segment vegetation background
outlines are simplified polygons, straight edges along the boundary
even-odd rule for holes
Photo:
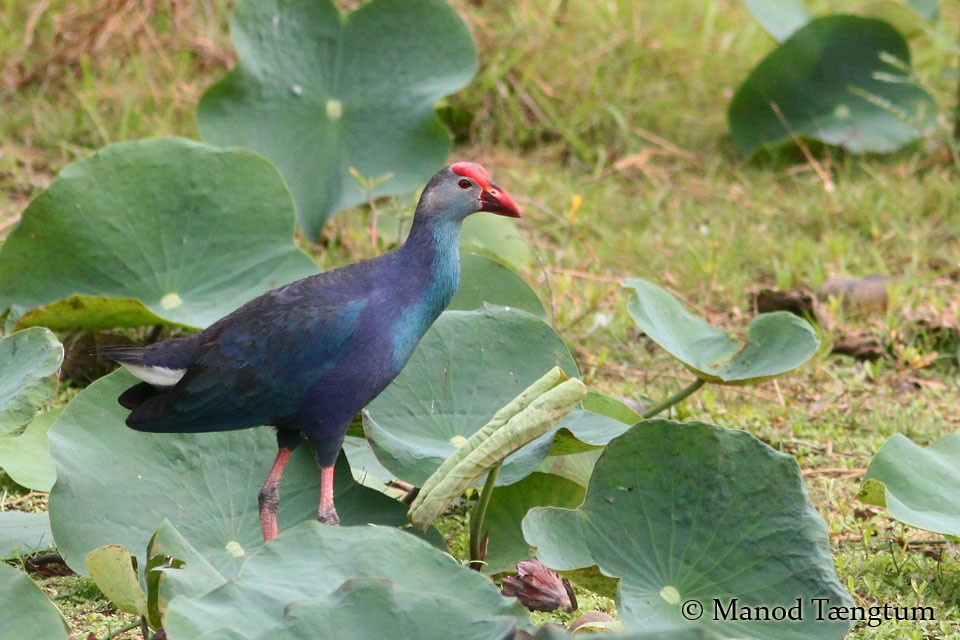
[[[587,383],[622,398],[661,398],[691,381],[686,370],[638,334],[626,312],[627,293],[618,286],[625,277],[641,276],[668,288],[718,327],[742,327],[753,313],[753,293],[762,288],[818,287],[830,276],[890,275],[888,307],[869,314],[849,314],[837,304],[826,305],[835,322],[823,327],[824,349],[810,364],[774,383],[743,389],[708,386],[680,407],[675,414],[746,430],[799,459],[814,503],[828,522],[839,574],[859,604],[930,605],[939,619],[928,624],[889,623],[851,633],[856,638],[960,638],[960,546],[954,541],[900,524],[854,499],[865,467],[887,437],[899,431],[922,445],[960,428],[957,324],[960,317],[960,160],[953,134],[957,89],[957,33],[960,5],[944,2],[937,30],[911,39],[916,76],[942,107],[939,127],[920,143],[893,156],[857,157],[813,146],[810,158],[790,151],[748,162],[729,141],[725,112],[732,93],[774,43],[738,0],[678,0],[671,2],[528,0],[453,0],[477,40],[482,67],[471,85],[449,101],[456,157],[483,162],[524,206],[523,239],[536,250],[541,265],[525,275],[548,305],[556,326],[576,354]],[[63,166],[112,142],[164,135],[198,136],[193,116],[198,99],[234,62],[227,24],[232,3],[209,0],[41,0],[29,3],[5,0],[0,11],[0,242],[32,197],[43,190]],[[76,637],[116,629],[131,618],[114,613],[88,580],[38,577],[69,615]],[[311,251],[325,268],[373,255],[362,214],[348,211],[336,216]],[[46,496],[26,493],[0,474],[2,509],[43,510]],[[876,359],[864,361],[830,353],[837,337],[852,335],[873,345]],[[809,2],[813,14],[854,10],[856,2]],[[65,385],[57,402],[66,402],[77,390]]]

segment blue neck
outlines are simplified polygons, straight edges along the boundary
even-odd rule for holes
[[[410,258],[431,274],[427,285],[423,301],[425,315],[429,315],[431,323],[446,307],[454,295],[459,284],[460,268],[459,240],[462,220],[435,217],[412,227],[403,249],[414,257]]]
[[[413,226],[405,244],[397,252],[403,255],[401,261],[416,274],[429,274],[423,288],[417,293],[417,299],[400,309],[400,321],[394,334],[392,361],[398,372],[411,356],[416,346],[432,324],[448,305],[455,293],[459,283],[460,268],[459,239],[462,220],[431,218]]]

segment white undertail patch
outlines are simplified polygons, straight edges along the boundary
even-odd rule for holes
[[[122,365],[133,375],[139,379],[156,387],[169,387],[173,386],[183,377],[187,370],[185,369],[175,369],[163,367],[138,365],[126,364]]]

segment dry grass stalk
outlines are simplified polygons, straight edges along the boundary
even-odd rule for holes
[[[21,44],[9,63],[2,79],[3,93],[12,93],[32,84],[50,82],[76,71],[86,64],[96,67],[101,59],[124,62],[137,55],[147,56],[169,66],[169,51],[186,50],[196,55],[203,66],[226,67],[232,62],[233,54],[217,48],[210,37],[200,33],[195,22],[195,13],[181,0],[162,2],[158,0],[100,0],[89,6],[68,5],[62,12],[48,17],[50,3],[46,0],[35,6],[28,16]],[[169,29],[160,32],[155,24],[159,15],[169,15]],[[50,23],[50,34],[38,35],[45,16]],[[38,60],[30,60],[30,53],[40,48],[47,50]],[[205,11],[208,20],[212,20],[212,9]]]

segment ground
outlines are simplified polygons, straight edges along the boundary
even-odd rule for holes
[[[830,276],[890,276],[888,308],[862,316],[828,305],[835,324],[821,327],[824,348],[809,364],[775,382],[740,389],[708,385],[676,410],[674,415],[743,429],[798,458],[813,502],[828,522],[838,573],[859,604],[931,605],[939,622],[859,628],[850,638],[960,638],[960,548],[954,541],[903,525],[855,499],[865,467],[887,437],[899,431],[922,445],[960,428],[958,342],[939,341],[931,326],[955,327],[960,316],[960,164],[952,134],[956,92],[956,32],[960,8],[946,2],[938,31],[911,39],[916,76],[942,107],[938,128],[919,144],[889,157],[858,157],[820,148],[749,161],[739,155],[729,138],[725,114],[732,92],[774,44],[737,0],[682,0],[670,3],[454,0],[478,42],[482,68],[471,85],[449,103],[468,118],[457,120],[455,157],[483,162],[525,209],[520,233],[538,255],[540,265],[524,275],[551,310],[555,325],[578,357],[586,384],[627,399],[662,398],[691,382],[691,374],[639,334],[626,312],[627,293],[618,284],[628,276],[644,277],[666,287],[718,326],[734,329],[748,322],[758,289],[816,288]],[[0,15],[0,87],[5,105],[0,117],[0,239],[7,234],[28,202],[46,187],[62,167],[110,142],[170,134],[197,137],[192,113],[200,94],[229,68],[234,58],[227,30],[230,3],[103,0],[10,3]],[[114,614],[87,581],[58,577],[40,581],[65,609],[77,638],[118,628],[131,619]],[[370,255],[362,214],[344,211],[325,230],[321,244],[301,243],[328,266]],[[837,337],[856,331],[876,339],[881,357],[869,362],[830,353]],[[5,481],[2,509],[44,508],[43,496],[20,500],[25,492]],[[854,7],[840,1],[812,3],[818,13]]]

